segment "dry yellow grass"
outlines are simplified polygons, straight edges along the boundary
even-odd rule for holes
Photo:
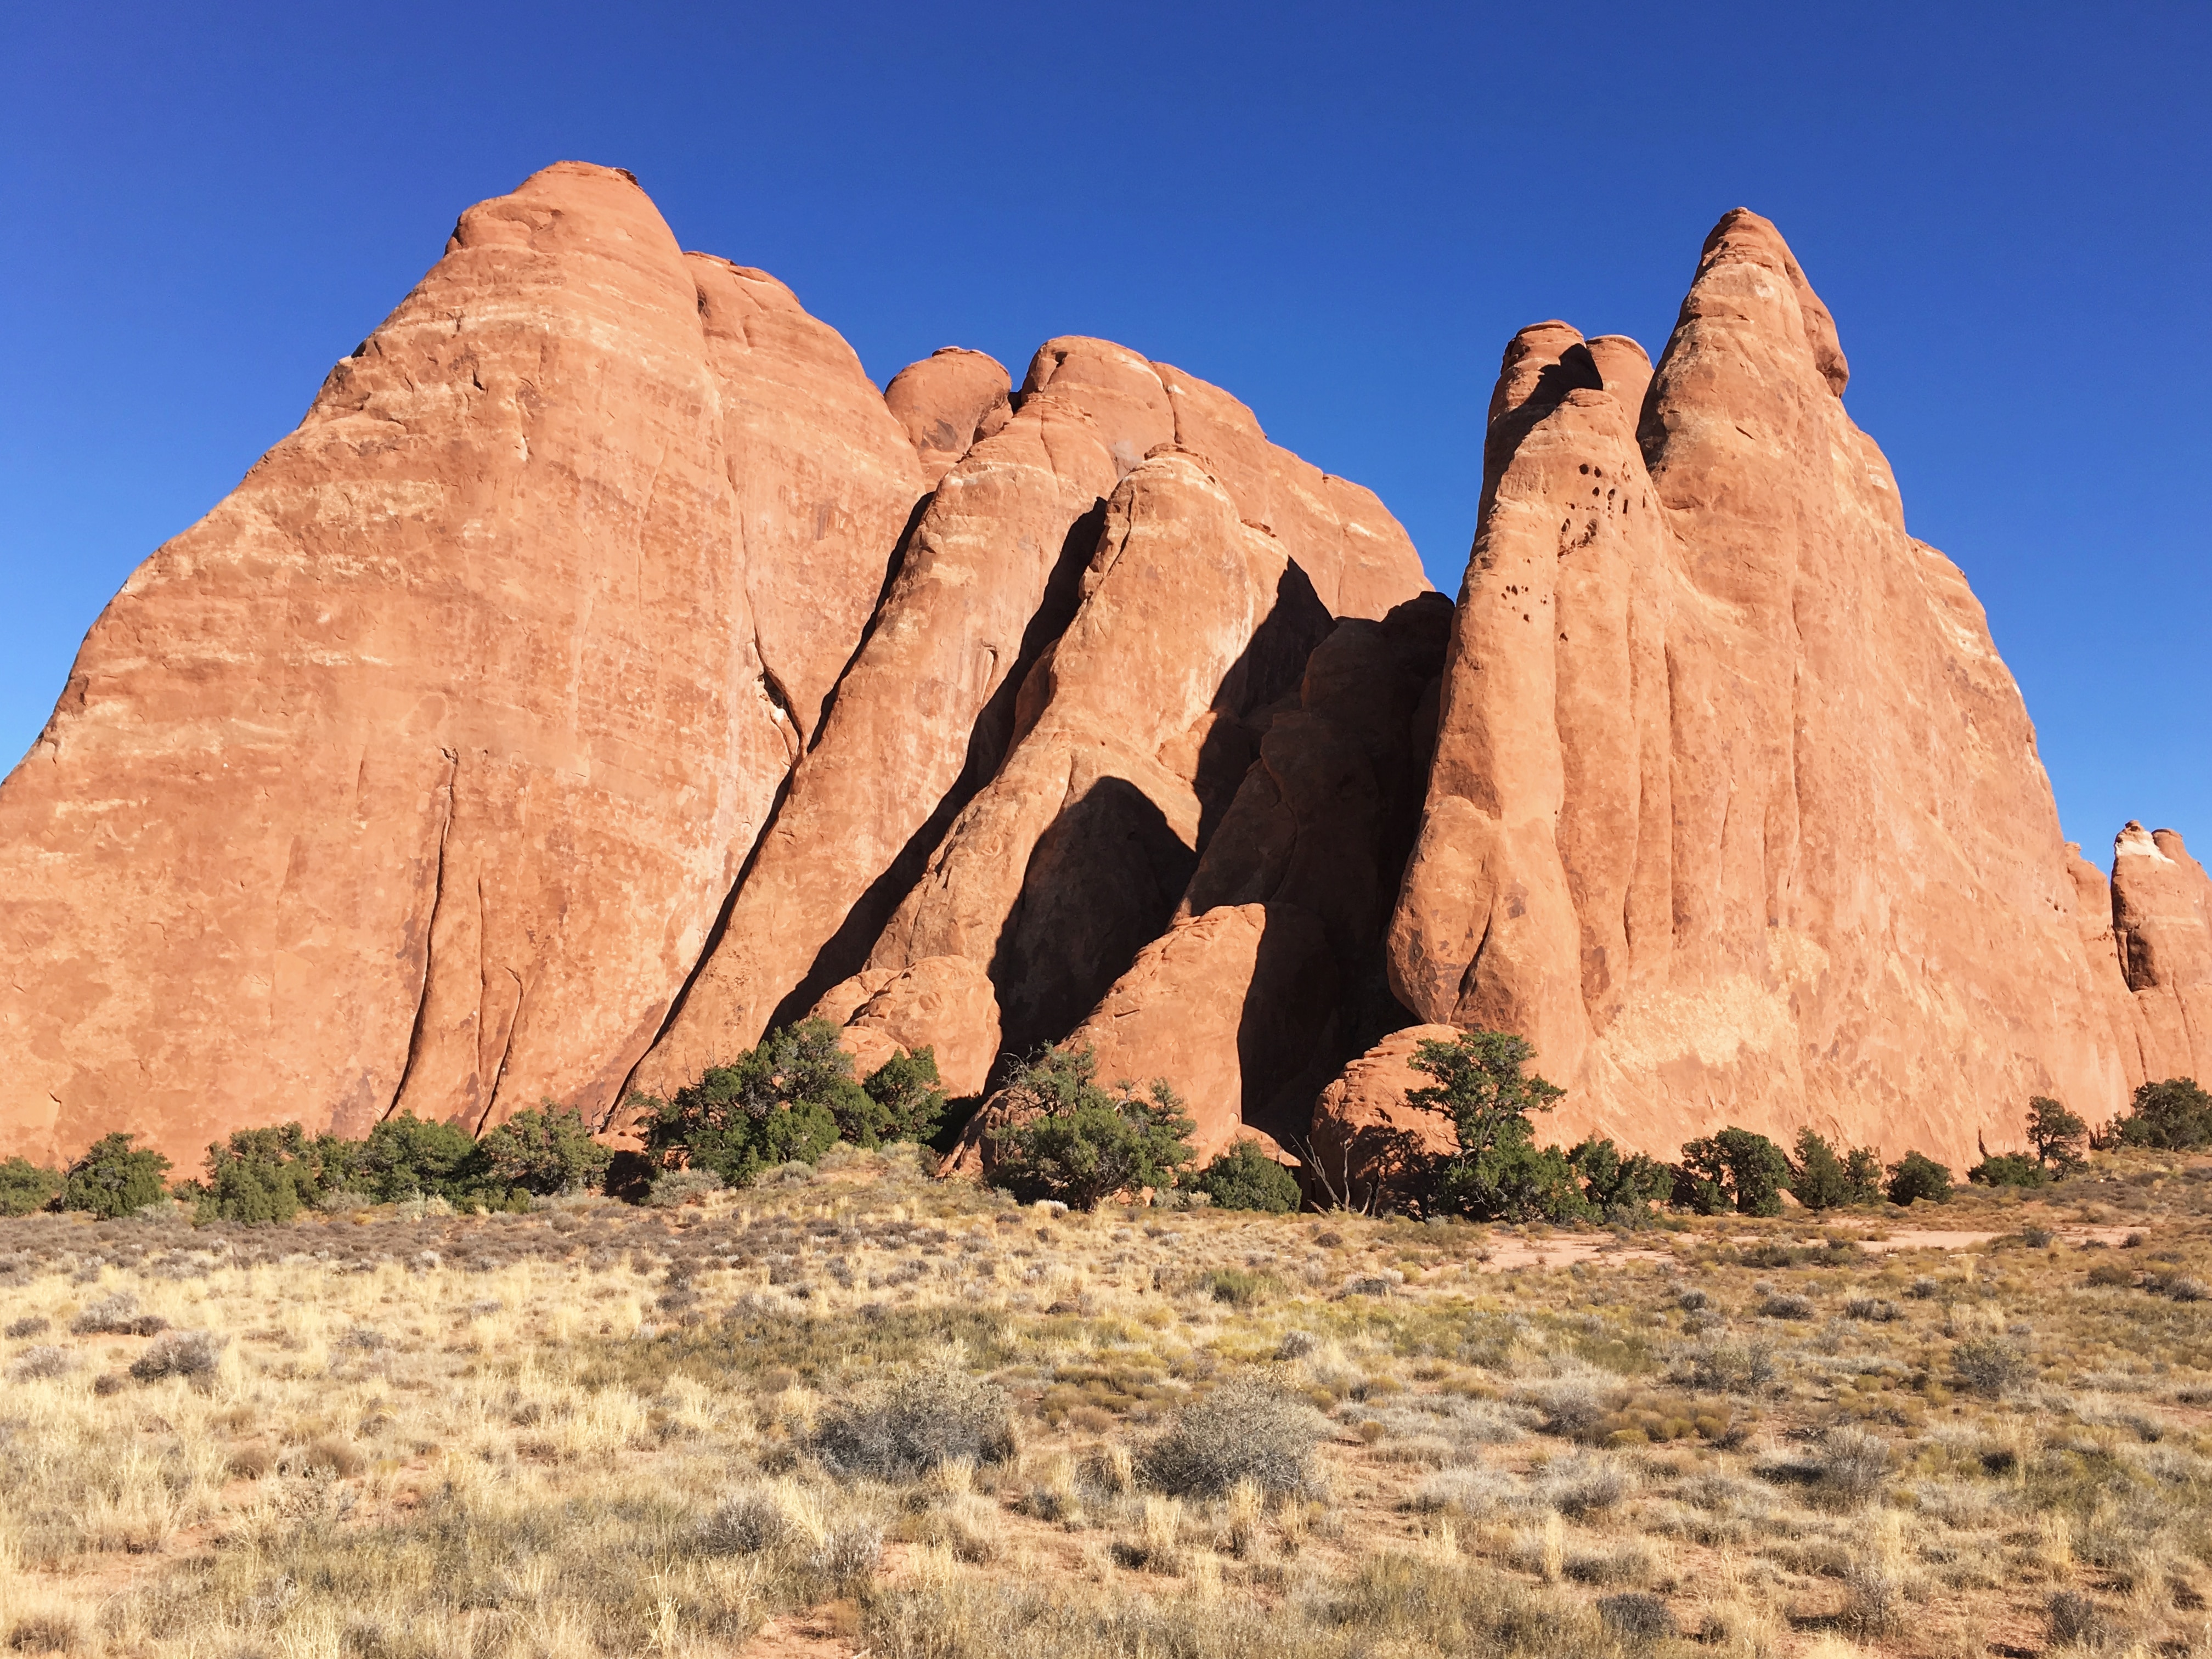
[[[921,1176],[905,1158],[841,1154],[823,1168],[672,1213],[585,1200],[517,1217],[323,1216],[259,1231],[46,1218],[0,1224],[0,1645],[15,1651],[233,1656],[817,1652],[910,1656],[1559,1654],[2212,1653],[2212,1243],[2194,1172],[2136,1158],[2038,1202],[1973,1194],[1933,1218],[1970,1237],[1915,1235],[1924,1216],[1733,1219],[1587,1239],[1348,1218],[1121,1210],[1059,1218]],[[1314,1412],[1322,1442],[1304,1484],[1237,1474],[1166,1492],[1154,1443],[1185,1407],[1254,1378]],[[893,1468],[823,1434],[897,1376],[925,1406],[957,1373],[1004,1390],[1018,1444],[970,1438],[950,1462]]]

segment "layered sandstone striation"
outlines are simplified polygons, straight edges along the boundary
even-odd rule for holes
[[[1391,930],[1391,971],[1401,1000],[1426,1020],[1522,1031],[1570,1097],[1551,1131],[1570,1139],[1591,1130],[1659,1152],[1729,1121],[1784,1139],[1807,1123],[1838,1139],[1972,1162],[1977,1135],[2012,1145],[2030,1095],[2103,1103],[2121,1094],[2125,1073],[2075,916],[2076,893],[2025,708],[1958,569],[1905,531],[1893,476],[1840,402],[1848,372],[1832,322],[1772,225],[1739,210],[1711,235],[1673,337],[1654,371],[1626,341],[1588,341],[1558,322],[1523,331],[1509,348],[1492,411],[1481,520],[1458,611],[1425,815]]]

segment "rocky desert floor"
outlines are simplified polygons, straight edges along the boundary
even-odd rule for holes
[[[2033,1197],[1971,1192],[1942,1209],[1701,1220],[1595,1236],[1382,1219],[1113,1207],[1089,1216],[1029,1209],[893,1153],[847,1155],[679,1210],[573,1200],[516,1217],[334,1212],[263,1230],[42,1216],[0,1224],[0,1644],[11,1652],[211,1656],[766,1655],[965,1659],[967,1656],[1897,1655],[2212,1653],[2212,1167],[2133,1158]],[[1268,1400],[1240,1447],[1292,1476],[1213,1491],[1174,1474],[1158,1445],[1214,1401]]]

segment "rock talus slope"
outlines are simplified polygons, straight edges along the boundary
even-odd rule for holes
[[[210,515],[150,557],[92,628],[52,721],[0,791],[0,951],[19,970],[0,998],[0,1127],[12,1149],[64,1156],[107,1128],[131,1127],[190,1169],[205,1140],[242,1125],[295,1118],[357,1133],[394,1106],[477,1126],[549,1097],[596,1110],[610,1102],[690,967],[797,748],[882,584],[887,548],[923,487],[918,459],[848,348],[769,277],[685,255],[627,173],[563,162],[464,215],[438,266],[324,386],[305,418]],[[758,562],[806,573],[802,605]]]
[[[1537,1044],[1540,1069],[1572,1091],[1550,1133],[1599,1132],[1658,1152],[1728,1121],[1784,1138],[1807,1122],[1835,1137],[1972,1161],[1977,1133],[2013,1145],[2028,1096],[2112,1101],[2124,1077],[2075,915],[2075,893],[2027,715],[1956,567],[1907,533],[1888,466],[1842,407],[1847,370],[1832,322],[1771,225],[1739,210],[1713,231],[1668,346],[1644,387],[1640,354],[1552,323],[1516,337],[1493,403],[1481,520],[1457,615],[1426,807],[1391,930],[1391,969],[1401,1000],[1426,1020],[1519,1030]]]

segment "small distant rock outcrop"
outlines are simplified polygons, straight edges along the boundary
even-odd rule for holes
[[[0,795],[0,1151],[53,1159],[126,1127],[187,1166],[228,1130],[291,1119],[354,1134],[399,1109],[479,1129],[550,1099],[618,1130],[632,1090],[668,1094],[800,1017],[830,1020],[862,1070],[927,1047],[951,1095],[981,1105],[959,1161],[987,1164],[1019,1063],[1045,1044],[1090,1045],[1101,1081],[1166,1079],[1188,1103],[1206,1154],[1252,1138],[1323,1186],[1407,1179],[1449,1129],[1403,1105],[1417,1042],[1478,1024],[1521,1031],[1569,1096],[1546,1134],[1601,1133],[1662,1155],[1727,1121],[1944,1156],[2013,1143],[2030,1094],[2103,1118],[2143,1079],[2212,1070],[2212,886],[2173,835],[2128,827],[2111,881],[2063,845],[2025,710],[1958,569],[1906,533],[1892,476],[1840,402],[1847,372],[1833,324],[1772,225],[1739,210],[1714,230],[1666,351],[1546,322],[1510,342],[1491,406],[1474,548],[1457,607],[1430,589],[1410,539],[1373,494],[1291,455],[1227,392],[1108,340],[1066,335],[1039,348],[1018,385],[988,356],[948,346],[875,388],[847,343],[765,273],[684,252],[629,174],[564,161],[465,214],[443,258],[228,499],[143,565],[89,634],[51,724]]]
[[[2112,880],[2111,934],[2134,1015],[2132,1033],[2140,1052],[2142,1077],[2154,1081],[2179,1076],[2212,1081],[2212,881],[2172,830],[2148,830],[2131,820],[2116,839]]]

